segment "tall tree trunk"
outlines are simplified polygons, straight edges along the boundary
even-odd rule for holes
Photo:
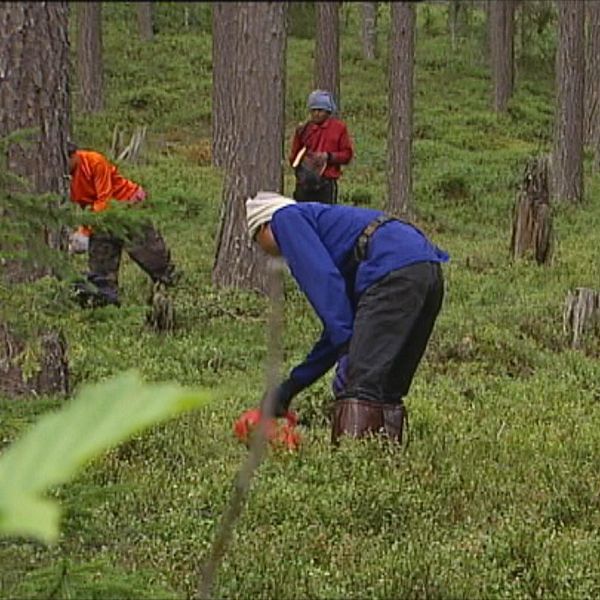
[[[224,184],[223,209],[213,271],[213,282],[217,285],[261,290],[266,293],[268,282],[265,257],[248,237],[245,216],[245,200],[261,190],[282,192],[283,183],[282,167],[283,163],[286,35],[285,27],[287,3],[273,2],[241,2],[237,12],[238,34],[232,61],[237,67],[229,71],[229,80],[222,84],[235,91],[233,109],[235,116],[232,158],[228,160]]]
[[[101,111],[103,107],[103,76],[102,53],[102,23],[101,2],[82,2],[77,4],[78,16],[77,47],[77,61],[80,97],[80,109],[86,113],[92,113]]]
[[[0,137],[24,130],[30,130],[25,143],[15,141],[8,148],[6,157],[8,169],[26,180],[35,194],[51,193],[65,198],[67,190],[65,175],[69,169],[65,149],[70,129],[69,92],[68,75],[69,71],[68,2],[7,2],[0,5]],[[9,325],[0,323],[0,379],[9,387],[1,386],[5,393],[22,393],[21,382],[27,391],[68,393],[68,373],[65,344],[60,333],[44,332],[40,339],[40,371],[36,377],[26,381],[20,367],[12,360],[11,349],[24,347],[23,340],[16,338]],[[28,269],[24,265],[23,272],[16,280],[34,279],[39,270],[34,267]],[[45,230],[46,241],[56,246],[58,237]],[[15,215],[3,215],[3,220],[10,220]]]
[[[225,167],[227,161],[233,154],[231,145],[233,141],[233,121],[235,117],[233,106],[236,95],[238,62],[235,54],[236,50],[238,13],[241,2],[214,2],[212,13],[212,161],[214,166]]]
[[[585,116],[584,141],[593,148],[596,153],[596,162],[600,165],[600,45],[600,0],[587,0],[586,4],[587,16],[587,46],[585,80]]]
[[[23,129],[32,129],[31,144],[14,143],[9,147],[7,168],[30,182],[35,193],[54,193],[66,198],[67,186],[64,176],[68,172],[66,156],[64,152],[70,129],[68,68],[69,64],[68,17],[68,2],[9,2],[0,4],[0,72],[2,79],[0,85],[0,138]]]
[[[142,40],[147,42],[152,41],[154,35],[153,24],[153,3],[148,1],[137,2],[137,15],[139,32]]]
[[[372,61],[376,59],[377,55],[377,22],[378,2],[362,2],[362,35],[363,55],[366,61]]]
[[[315,64],[315,88],[329,91],[333,94],[339,110],[341,102],[340,93],[340,62],[339,39],[339,14],[340,2],[315,2],[316,14]]]
[[[514,13],[515,5],[513,0],[491,2],[489,12],[490,53],[493,84],[493,104],[495,112],[505,112],[513,92],[514,76]]]
[[[558,0],[558,40],[556,64],[556,106],[552,173],[553,179],[552,196],[559,200],[574,202],[581,202],[583,195],[583,136],[584,114],[584,70],[585,64],[584,39],[585,3],[581,0]]]
[[[448,5],[448,29],[450,33],[452,50],[456,50],[459,37],[464,36],[468,18],[468,7],[465,0],[449,0]]]
[[[412,209],[412,139],[414,62],[415,40],[415,8],[413,3],[395,2],[391,4],[391,19],[389,73],[389,82],[388,187],[388,211],[396,215],[410,216]]]

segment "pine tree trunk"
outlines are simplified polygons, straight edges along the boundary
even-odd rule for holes
[[[363,53],[365,60],[372,61],[376,59],[377,55],[377,22],[378,2],[362,2],[362,31]]]
[[[596,154],[596,161],[600,166],[600,155],[598,151],[600,147],[600,0],[587,0],[586,5],[587,17],[587,42],[585,88],[585,125],[584,129],[585,143],[591,146]]]
[[[316,15],[315,62],[315,88],[329,91],[333,93],[339,111],[341,106],[340,89],[340,61],[339,38],[339,14],[340,2],[315,2]]]
[[[221,167],[226,167],[228,159],[233,155],[232,147],[235,115],[233,107],[237,88],[237,76],[239,64],[235,57],[236,48],[238,15],[240,2],[214,2],[212,14],[212,114],[212,161],[214,166]]]
[[[464,35],[467,21],[467,14],[468,8],[464,0],[449,0],[448,5],[448,28],[451,39],[451,46],[454,51],[457,48],[458,38]]]
[[[28,182],[32,192],[38,194],[51,193],[64,198],[67,192],[65,175],[68,171],[65,149],[70,127],[69,120],[69,73],[68,2],[12,2],[0,4],[0,57],[2,80],[0,87],[0,138],[25,129],[32,130],[27,139],[29,143],[15,142],[9,146],[7,154],[7,168]],[[28,345],[12,332],[9,325],[2,323],[0,327],[0,387],[3,393],[68,393],[68,372],[65,343],[59,333],[43,332],[34,345],[39,347],[36,375],[27,376],[13,359]],[[34,266],[12,264],[11,281],[30,280],[48,271]],[[43,234],[47,242],[55,247],[59,246],[60,232],[45,231]],[[11,215],[3,215],[2,219],[10,221]]]
[[[526,255],[529,251],[533,252],[537,264],[546,264],[550,261],[552,254],[552,218],[550,206],[548,179],[548,161],[544,158],[529,161],[525,169],[525,173],[522,184],[516,199],[513,215],[513,225],[511,243],[511,248],[513,259],[517,259]]]
[[[393,2],[391,6],[391,24],[389,57],[389,90],[388,185],[388,211],[395,215],[410,217],[412,210],[412,174],[413,94],[415,37],[416,22],[414,5],[410,3]]]
[[[93,113],[101,111],[103,107],[103,75],[102,52],[102,2],[82,2],[77,4],[78,16],[77,47],[77,61],[80,97],[80,109],[86,113]]]
[[[583,136],[584,114],[584,71],[585,63],[584,40],[584,25],[585,5],[582,0],[558,0],[558,41],[556,66],[557,92],[552,173],[552,196],[558,200],[576,203],[583,199]]]
[[[266,255],[248,238],[245,214],[245,200],[261,190],[281,192],[283,187],[283,162],[286,34],[286,3],[243,2],[239,4],[237,15],[238,36],[235,51],[231,58],[238,68],[229,71],[228,89],[235,90],[233,109],[236,126],[231,160],[227,161],[224,188],[221,223],[213,269],[213,282],[218,286],[254,289],[266,292],[268,280],[266,266]]]
[[[493,104],[495,112],[505,112],[513,92],[514,76],[514,10],[515,6],[513,0],[502,0],[504,1],[491,2],[489,11],[490,53],[494,91],[493,96]]]
[[[67,158],[64,152],[70,129],[69,122],[68,43],[68,2],[37,3],[33,2],[13,3],[0,3],[0,55],[2,80],[0,86],[0,137],[25,129],[33,129],[29,144],[13,143],[8,150],[8,169],[29,181],[35,193],[53,193],[66,198],[67,190]]]
[[[153,26],[153,3],[148,1],[137,2],[137,12],[138,26],[141,40],[144,41],[149,42],[153,40],[154,33]]]

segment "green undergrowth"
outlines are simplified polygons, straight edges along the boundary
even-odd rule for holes
[[[415,86],[414,199],[417,221],[452,258],[444,270],[447,284],[444,307],[407,401],[410,413],[409,446],[400,452],[383,443],[343,443],[338,451],[331,451],[326,412],[330,402],[330,375],[299,396],[295,405],[302,419],[303,446],[298,454],[272,453],[260,469],[217,578],[215,598],[579,598],[599,595],[600,503],[596,465],[600,443],[600,342],[591,335],[574,351],[561,327],[566,293],[578,286],[597,288],[600,274],[594,241],[600,220],[599,181],[586,154],[585,199],[579,207],[553,206],[556,244],[551,264],[542,267],[529,260],[510,260],[511,210],[527,158],[550,151],[554,104],[547,33],[520,50],[515,93],[504,116],[491,112],[491,81],[483,55],[484,19],[474,12],[467,31],[453,51],[446,29],[445,5],[420,4]],[[222,173],[210,167],[211,42],[200,11],[190,31],[177,30],[177,4],[161,3],[162,26],[151,45],[139,42],[127,4],[105,4],[105,111],[93,119],[74,112],[77,141],[108,152],[114,127],[148,126],[147,150],[138,164],[122,164],[123,173],[141,182],[151,193],[153,213],[184,275],[174,295],[178,326],[172,335],[158,336],[143,325],[150,283],[126,255],[121,269],[122,307],[82,312],[65,299],[57,310],[48,309],[61,292],[49,281],[15,292],[12,300],[20,306],[36,305],[46,322],[62,327],[67,337],[74,387],[135,367],[150,381],[173,380],[187,386],[229,384],[222,397],[205,410],[163,424],[105,454],[72,483],[54,491],[66,510],[60,542],[52,548],[15,540],[0,542],[1,596],[13,598],[184,598],[192,596],[246,449],[231,435],[234,419],[261,398],[267,352],[268,302],[251,292],[214,289],[211,274],[221,201]],[[344,4],[342,23],[342,112],[355,141],[356,159],[345,171],[340,188],[342,202],[383,208],[387,189],[387,84],[385,73],[389,6],[380,8],[380,59],[369,65],[360,57],[358,4]],[[312,76],[313,42],[301,33],[289,39],[286,99],[286,137],[305,115],[304,104]],[[286,275],[284,361],[286,369],[300,361],[320,332],[309,305]],[[5,446],[42,413],[61,404],[58,398],[3,399],[0,429]],[[83,258],[74,257],[71,266],[84,270]],[[292,179],[286,170],[286,193],[292,193]]]

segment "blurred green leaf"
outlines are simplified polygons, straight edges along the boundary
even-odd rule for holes
[[[52,486],[65,483],[88,461],[142,429],[185,411],[208,403],[212,396],[210,391],[188,391],[175,384],[144,384],[136,372],[126,372],[104,383],[84,387],[76,398],[59,411],[42,417],[23,437],[12,445],[0,458],[0,533],[33,536],[47,542],[56,540],[58,533],[59,510],[55,503],[43,499],[42,493]]]

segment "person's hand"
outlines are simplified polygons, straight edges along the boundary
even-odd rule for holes
[[[328,158],[328,152],[317,152],[312,155],[313,162],[315,166],[318,170],[323,170],[327,166]]]
[[[336,369],[335,375],[332,384],[332,388],[333,392],[336,397],[340,395],[343,392],[347,385],[348,379],[348,354],[343,354],[339,359],[337,364]]]
[[[274,391],[274,398],[273,415],[278,418],[284,416],[288,413],[289,407],[293,398],[298,392],[300,388],[290,377],[279,384]],[[268,392],[263,397],[263,407],[266,400]]]
[[[89,236],[82,233],[78,231],[75,231],[69,236],[68,251],[71,254],[82,254],[88,252],[89,248]]]

